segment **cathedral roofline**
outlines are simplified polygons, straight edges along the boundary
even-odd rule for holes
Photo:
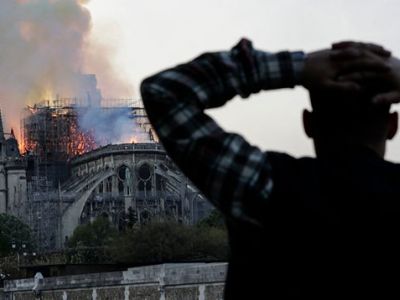
[[[78,156],[72,159],[71,164],[76,165],[100,158],[101,157],[119,154],[128,153],[150,153],[167,154],[161,144],[157,143],[149,142],[151,143],[139,143],[113,144],[107,145],[89,152],[83,154]]]

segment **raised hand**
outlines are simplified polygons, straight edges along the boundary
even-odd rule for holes
[[[341,42],[332,45],[332,49],[341,51],[336,54],[336,59],[343,59],[341,58],[358,60],[358,68],[353,64],[342,70],[345,73],[338,77],[338,81],[347,82],[351,81],[357,83],[361,86],[373,83],[379,86],[382,91],[377,94],[372,100],[373,103],[380,104],[387,104],[400,103],[400,60],[395,57],[390,57],[391,53],[382,47],[381,46],[369,43],[351,42]],[[388,72],[377,72],[360,67],[361,63],[362,57],[367,58],[372,64],[373,60],[376,65],[382,64],[382,59],[388,68]]]
[[[377,104],[389,104],[400,103],[400,59],[393,57],[389,61],[389,65],[391,68],[390,72],[386,74],[387,75],[382,78],[391,85],[391,89],[387,92],[379,94],[373,98],[373,102]]]
[[[346,57],[346,55],[359,55],[360,51],[369,51],[379,56],[387,58],[391,56],[391,52],[383,47],[379,45],[371,43],[367,43],[350,41],[343,41],[341,42],[333,43],[332,45],[332,49],[335,50],[342,50],[341,52],[337,52],[338,56],[342,55],[342,56]]]
[[[361,83],[353,77],[357,73],[370,76],[382,76],[390,71],[390,67],[388,61],[391,53],[382,47],[374,44],[367,44],[352,42],[341,42],[333,45],[332,49],[313,52],[307,55],[304,70],[301,79],[301,84],[308,89],[353,93],[361,92],[362,87]]]

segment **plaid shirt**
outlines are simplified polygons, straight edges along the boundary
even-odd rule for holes
[[[245,98],[254,93],[264,90],[291,87],[295,87],[304,63],[304,52],[281,52],[274,54],[255,50],[250,41],[243,39],[230,51],[204,54],[190,62],[162,72],[144,80],[141,86],[141,93],[148,116],[168,153],[181,169],[200,190],[205,194],[207,198],[227,216],[262,226],[262,213],[268,203],[269,197],[274,186],[268,154],[249,144],[242,136],[224,131],[204,110],[209,108],[220,107],[237,95]]]

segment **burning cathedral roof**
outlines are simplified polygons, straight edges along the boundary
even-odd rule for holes
[[[23,120],[23,135],[22,152],[27,153],[32,153],[48,159],[61,160],[66,160],[91,151],[105,145],[112,144],[148,142],[155,141],[155,136],[146,116],[144,109],[138,101],[134,102],[128,99],[123,100],[108,100],[103,106],[93,106],[80,102],[76,99],[64,99],[56,102],[52,105],[45,104],[26,108]]]

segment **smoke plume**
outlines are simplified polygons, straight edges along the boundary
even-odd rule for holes
[[[82,69],[83,51],[86,38],[90,30],[91,24],[90,12],[82,5],[83,1],[69,0],[1,0],[0,8],[0,104],[6,118],[7,127],[19,128],[20,111],[26,105],[41,101],[54,99],[56,92],[68,98],[78,85],[76,74]]]
[[[131,140],[134,134],[135,122],[130,118],[125,110],[113,110],[111,114],[100,110],[101,94],[97,86],[96,76],[82,74],[91,70],[85,70],[85,62],[89,64],[91,68],[101,73],[96,75],[102,78],[101,82],[107,82],[113,92],[117,88],[123,92],[127,92],[126,86],[115,76],[108,58],[109,53],[101,45],[89,45],[88,40],[91,28],[91,14],[84,5],[89,1],[83,0],[0,0],[0,106],[7,130],[13,128],[19,133],[21,110],[27,105],[31,105],[45,101],[52,105],[54,99],[63,98],[85,98],[89,109],[79,116],[80,126],[83,131],[92,131],[100,145],[105,143],[100,141],[125,142]]]
[[[91,107],[79,113],[79,121],[81,128],[93,134],[96,144],[101,146],[123,142],[130,143],[135,142],[150,142],[149,134],[138,124],[132,115],[131,109],[126,107],[107,109],[103,109],[99,107]]]

